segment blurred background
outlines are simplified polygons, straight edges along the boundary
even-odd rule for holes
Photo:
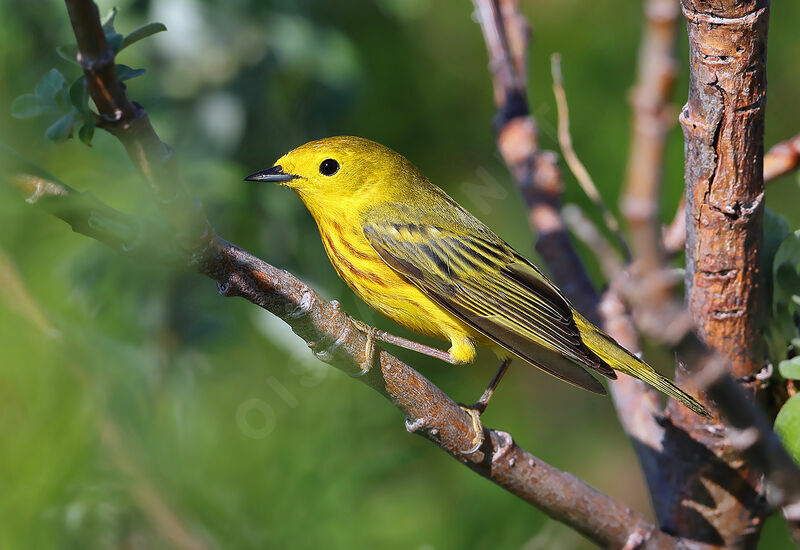
[[[411,549],[510,548],[568,550],[590,546],[578,535],[461,466],[420,437],[406,434],[400,412],[370,389],[317,360],[281,322],[242,300],[222,299],[211,281],[193,274],[135,263],[72,231],[63,222],[26,204],[15,189],[0,185],[0,517],[0,548],[106,549],[111,548],[386,548]],[[177,150],[192,194],[200,198],[219,234],[303,279],[359,319],[408,336],[357,301],[329,265],[314,224],[294,194],[282,188],[243,183],[241,179],[306,140],[348,133],[371,138],[398,150],[513,245],[536,260],[525,210],[495,149],[491,121],[494,111],[484,43],[468,0],[277,1],[119,0],[99,3],[102,14],[118,5],[117,29],[124,34],[148,21],[161,21],[170,29],[124,50],[117,61],[148,72],[128,83],[130,96],[145,106],[161,138]],[[551,52],[561,52],[575,147],[615,212],[627,157],[630,119],[628,97],[644,18],[638,3],[615,8],[586,0],[522,0],[534,31],[530,61],[530,101],[544,148],[557,150],[549,61]],[[80,70],[57,55],[56,46],[74,42],[63,3],[53,0],[0,2],[0,139],[77,189],[90,191],[116,208],[147,217],[158,213],[116,139],[97,131],[90,148],[73,139],[56,145],[43,136],[52,119],[17,120],[9,116],[12,99],[29,91],[54,66],[71,82]],[[653,515],[634,454],[615,416],[611,401],[570,387],[521,364],[511,370],[484,418],[485,424],[511,432],[522,447],[641,511]],[[775,2],[770,23],[767,147],[800,130],[799,3]],[[495,358],[487,353],[473,366],[458,368],[391,347],[459,402],[474,402],[495,369]],[[682,136],[677,126],[669,136],[663,217],[670,220],[683,189]],[[767,203],[800,227],[796,181],[790,177],[770,185]],[[760,547],[791,548],[781,520],[770,520]],[[685,29],[681,23],[676,114],[687,93]],[[595,215],[567,171],[565,199]],[[651,349],[652,362],[669,373],[671,357]],[[603,282],[588,251],[580,249],[599,285]]]

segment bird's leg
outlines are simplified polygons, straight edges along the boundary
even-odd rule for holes
[[[471,405],[462,407],[472,418],[473,424],[473,428],[476,434],[473,448],[462,454],[468,455],[477,451],[482,445],[485,439],[483,426],[480,419],[481,414],[484,412],[492,396],[494,391],[507,370],[512,360],[511,358],[505,358],[502,362],[493,377],[486,389],[478,401]]]
[[[511,358],[505,358],[502,362],[479,400],[468,408],[476,411],[480,415],[484,412],[494,392],[507,370],[511,362]]]
[[[448,352],[404,338],[396,336],[368,325],[358,320],[352,319],[357,328],[366,334],[368,339],[368,345],[374,345],[374,341],[379,341],[387,343],[424,354],[452,364],[461,364],[461,362],[453,358]],[[371,338],[372,344],[369,343]]]

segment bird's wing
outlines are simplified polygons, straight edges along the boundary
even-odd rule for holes
[[[364,221],[363,233],[384,262],[444,308],[500,346],[560,379],[597,393],[605,394],[605,388],[581,366],[588,367],[610,378],[616,378],[614,372],[583,344],[572,314],[571,307],[557,289],[532,265],[501,240],[470,229],[464,234],[430,224],[410,223],[394,223],[374,217]]]

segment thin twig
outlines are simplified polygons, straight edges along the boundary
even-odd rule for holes
[[[667,254],[673,256],[684,251],[686,236],[686,208],[685,195],[683,195],[680,200],[672,221],[662,229],[662,244],[664,249]]]
[[[769,182],[800,168],[800,134],[791,138],[774,146],[765,154],[764,161],[764,182]]]
[[[611,281],[618,277],[624,266],[623,261],[619,253],[608,241],[598,228],[578,206],[573,204],[566,204],[562,209],[561,213],[564,221],[572,234],[574,235],[590,249],[597,260],[606,279]]]
[[[728,374],[725,362],[717,355],[709,357],[706,350],[698,348],[702,357],[694,359],[707,362],[696,376],[694,381],[698,388],[707,392],[719,405],[725,413],[727,428],[727,439],[734,448],[745,455],[750,463],[764,473],[767,486],[766,496],[772,506],[783,509],[787,521],[793,524],[795,529],[800,527],[800,470],[784,448],[772,428],[772,422],[734,379]]]
[[[626,261],[630,258],[630,252],[617,220],[605,204],[591,176],[575,152],[570,131],[569,110],[563,83],[560,55],[556,53],[551,56],[551,69],[553,80],[553,90],[556,100],[558,116],[558,140],[566,162],[581,188],[600,213],[607,228],[616,237]]]
[[[630,95],[633,117],[625,185],[621,205],[632,247],[633,261],[622,278],[612,281],[604,300],[605,310],[615,312],[628,303],[637,327],[646,334],[658,330],[660,339],[673,343],[690,327],[679,322],[687,316],[681,314],[682,304],[675,299],[675,287],[665,275],[666,259],[660,243],[660,225],[658,219],[667,131],[674,125],[673,109],[669,102],[676,75],[675,45],[679,18],[678,0],[645,0],[643,33],[638,54],[637,80]],[[631,381],[613,385],[613,396],[626,432],[632,440],[657,510],[658,483],[666,466],[660,455],[664,429],[655,420],[661,409],[659,398],[651,387]],[[606,312],[605,325],[625,333],[625,325],[633,323],[629,317],[610,315]]]
[[[623,198],[621,204],[630,234],[634,258],[643,277],[665,267],[666,258],[661,245],[661,229],[659,219],[664,158],[667,134],[675,124],[675,109],[670,100],[676,78],[677,61],[675,55],[675,47],[680,15],[679,0],[644,0],[644,30],[638,56],[637,78],[630,95],[632,118],[630,144]],[[654,300],[668,300],[670,296],[654,296]],[[658,310],[658,304],[653,303],[653,307]]]

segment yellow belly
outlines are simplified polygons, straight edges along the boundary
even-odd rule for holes
[[[333,219],[323,223],[317,220],[324,247],[333,266],[339,275],[365,303],[391,320],[415,332],[449,340],[452,345],[450,352],[454,359],[466,363],[473,361],[476,354],[473,341],[485,339],[480,334],[445,310],[389,267],[374,250],[358,227],[346,228]]]

